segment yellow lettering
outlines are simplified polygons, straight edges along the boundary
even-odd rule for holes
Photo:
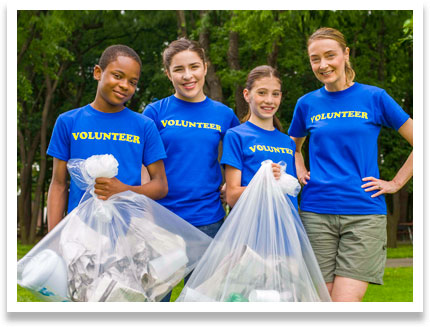
[[[279,147],[275,148],[274,149],[275,153],[280,153],[280,151]]]
[[[354,111],[348,111],[348,117],[354,117]]]
[[[315,116],[312,116],[311,118],[312,124],[315,118]]]
[[[199,122],[197,123],[198,127],[199,128],[203,128],[200,126],[204,123]]]
[[[362,112],[362,118],[368,119],[367,113],[366,112]]]
[[[81,132],[80,134],[80,138],[83,139],[87,139],[88,136],[87,132]]]
[[[141,144],[140,143],[140,137],[138,136],[134,136],[133,143]]]
[[[349,112],[344,111],[340,113],[344,114],[341,116],[344,118],[345,118],[347,113]]]
[[[216,129],[220,132],[221,132],[221,126],[220,125],[216,125]]]
[[[341,113],[339,112],[335,112],[334,114],[334,118],[340,118]]]
[[[114,135],[113,140],[117,140],[117,135],[118,137],[119,133],[112,133],[113,137]]]
[[[203,123],[204,128],[209,128],[209,123]]]
[[[326,119],[325,113],[322,113],[321,117],[322,121],[324,119]]]
[[[215,129],[215,124],[211,123],[210,125],[210,129]]]
[[[358,117],[361,118],[361,112],[357,111],[355,111],[355,113],[354,117]]]
[[[111,138],[111,133],[103,133],[103,140],[107,140],[106,139],[110,140]]]
[[[257,145],[257,149],[260,151],[263,151],[263,147],[261,145]]]
[[[169,120],[168,123],[169,126],[173,126],[175,123],[175,121],[171,120]]]
[[[166,127],[167,121],[165,120],[163,120],[161,121],[164,127]]]
[[[333,113],[327,113],[327,117],[328,119],[332,119],[333,115]]]
[[[318,121],[321,119],[321,115],[318,114],[318,116],[317,114],[315,118],[317,122]]]
[[[194,122],[189,122],[189,127],[196,127],[196,123]]]
[[[251,147],[249,147],[252,152],[255,152],[255,145]]]
[[[175,122],[175,126],[181,126],[181,123],[180,125],[179,120],[176,120]]]
[[[79,133],[72,133],[73,136],[75,140],[77,140],[79,135]]]
[[[94,139],[94,136],[92,136],[92,132],[88,132],[88,139]]]
[[[119,136],[119,141],[125,141],[125,134],[124,133],[120,133]]]
[[[95,132],[95,137],[97,140],[101,140],[102,136],[102,133],[98,132]]]
[[[181,123],[183,124],[180,124],[184,127],[187,127],[189,122],[187,121],[182,120]]]
[[[127,134],[126,142],[127,141],[128,142],[132,142],[132,139],[133,135]]]

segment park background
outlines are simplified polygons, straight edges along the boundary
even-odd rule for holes
[[[247,73],[257,65],[268,64],[278,68],[282,78],[283,99],[279,113],[284,129],[288,130],[296,101],[303,95],[322,86],[313,75],[307,56],[306,43],[308,36],[319,27],[327,26],[336,28],[343,32],[351,51],[350,56],[357,82],[379,86],[385,89],[413,118],[412,10],[329,10],[313,11],[270,10],[248,11],[214,10],[142,10],[112,11],[18,10],[17,15],[17,151],[18,155],[17,170],[17,235],[20,245],[31,246],[46,234],[46,198],[52,172],[52,158],[45,154],[56,118],[63,112],[85,105],[94,99],[97,85],[92,76],[93,69],[105,47],[114,44],[126,44],[137,51],[143,62],[142,73],[137,92],[127,106],[141,113],[147,104],[172,94],[174,89],[162,70],[161,52],[169,42],[182,36],[199,41],[205,48],[209,61],[205,90],[208,96],[233,108],[240,119],[247,112],[242,93]],[[396,248],[400,239],[412,239],[408,230],[398,228],[413,223],[413,194],[411,181],[396,194],[387,196],[388,212],[388,248]],[[379,140],[379,163],[382,179],[391,180],[409,154],[411,147],[393,130],[382,128]],[[304,153],[306,159],[307,146],[305,142]]]

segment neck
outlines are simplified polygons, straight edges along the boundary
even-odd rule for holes
[[[329,92],[335,92],[342,91],[350,87],[355,83],[353,82],[347,83],[349,82],[345,81],[341,83],[325,84],[325,89]]]
[[[259,127],[266,130],[271,131],[275,130],[275,128],[273,122],[273,118],[267,119],[262,119],[253,115],[251,115],[249,119],[250,122]]]
[[[206,98],[205,94],[202,92],[195,96],[196,97],[189,98],[182,96],[180,93],[176,92],[175,92],[174,96],[179,99],[188,102],[195,102],[195,103],[204,101]]]
[[[93,108],[99,111],[107,113],[115,113],[119,112],[125,108],[124,104],[114,106],[104,101],[102,101],[96,97],[96,99],[91,103],[90,104]]]

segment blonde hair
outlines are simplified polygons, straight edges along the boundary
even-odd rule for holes
[[[343,51],[345,51],[347,47],[345,38],[343,34],[339,31],[333,28],[323,27],[315,31],[309,38],[307,44],[308,48],[313,41],[323,39],[331,39],[337,42],[340,46]],[[346,82],[349,86],[353,81],[355,77],[355,72],[353,69],[349,60],[345,61],[345,68]]]

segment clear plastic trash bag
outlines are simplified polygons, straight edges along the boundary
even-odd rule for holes
[[[199,262],[177,300],[187,302],[200,301],[209,302],[213,301],[222,302],[281,302],[331,301],[316,259],[298,214],[290,200],[281,189],[282,182],[274,178],[271,166],[272,161],[265,160],[239,199],[209,247]],[[290,192],[297,191],[296,179],[292,177],[290,186],[284,185]],[[285,174],[284,168],[281,174]]]
[[[212,239],[184,220],[146,196],[129,191],[113,195],[106,201],[100,200],[94,195],[93,188],[95,177],[114,177],[118,170],[118,163],[112,155],[92,156],[86,160],[74,159],[68,162],[69,173],[80,188],[87,189],[79,205],[50,232],[25,256],[17,264],[17,279],[19,284],[28,289],[41,298],[48,301],[94,301],[98,302],[141,301],[159,301],[192,270],[207,248]]]

